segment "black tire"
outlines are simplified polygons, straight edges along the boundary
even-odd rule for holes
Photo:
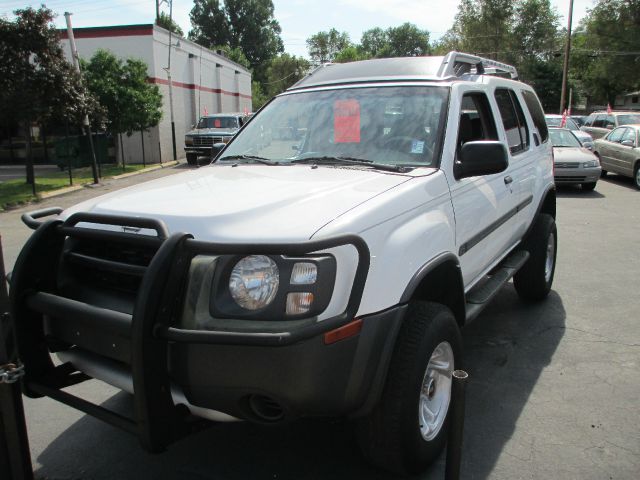
[[[603,169],[602,168],[600,178],[604,178],[608,175],[608,171]]]
[[[198,158],[197,154],[195,154],[187,153],[186,156],[187,163],[190,165],[197,165],[197,160]]]
[[[634,174],[633,179],[635,187],[639,190],[640,190],[640,161],[637,161],[634,170]]]
[[[523,248],[531,254],[524,266],[514,275],[514,286],[521,299],[534,302],[544,299],[548,294],[552,285],[555,271],[557,248],[557,231],[554,218],[548,214],[539,214],[531,231],[523,243]],[[549,241],[552,234],[553,252],[548,251]],[[548,255],[552,255],[550,268],[547,272],[547,261]]]
[[[587,191],[592,191],[595,189],[596,185],[597,182],[593,182],[591,183],[582,183],[581,186],[582,190]]]
[[[432,354],[438,346],[447,341],[453,355],[451,370],[461,368],[462,344],[460,332],[454,316],[448,308],[440,304],[427,302],[415,302],[409,306],[396,342],[385,384],[380,401],[371,414],[357,423],[358,442],[363,453],[369,462],[381,468],[403,475],[421,472],[439,455],[445,445],[449,420],[448,404],[443,412],[444,420],[439,429],[433,431],[434,437],[428,441],[422,436],[419,415],[420,399],[426,372]],[[439,384],[446,387],[446,380]]]

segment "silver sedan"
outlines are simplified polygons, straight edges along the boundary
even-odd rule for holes
[[[556,184],[580,184],[583,190],[590,191],[594,189],[601,174],[601,168],[597,157],[590,151],[582,146],[580,142],[571,130],[560,128],[550,128],[549,133],[553,147],[555,171],[554,176]]]
[[[636,187],[640,190],[640,124],[624,125],[613,130],[603,138],[595,140],[595,145],[596,155],[599,156],[602,167],[602,172],[603,176],[609,172],[614,172],[632,178]]]

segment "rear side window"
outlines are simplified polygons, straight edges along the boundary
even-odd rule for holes
[[[618,128],[613,131],[607,136],[607,140],[613,142],[620,142],[622,137],[625,132],[626,128]]]
[[[613,115],[607,115],[605,121],[604,127],[607,128],[611,128],[615,127],[615,120]]]
[[[533,120],[535,126],[538,131],[541,138],[541,142],[545,144],[549,137],[547,125],[542,107],[536,95],[530,91],[524,90],[521,92],[525,102],[525,103]]]
[[[601,114],[598,115],[597,114],[593,123],[593,127],[601,128],[605,128],[605,124],[606,116],[607,115]]]
[[[513,91],[506,89],[496,89],[495,98],[499,108],[506,134],[508,144],[512,154],[516,154],[527,149],[529,145],[528,127],[526,123],[522,109]]]
[[[591,114],[586,119],[583,125],[589,127],[593,125],[595,117],[595,115]]]

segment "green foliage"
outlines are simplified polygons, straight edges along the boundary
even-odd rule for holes
[[[600,0],[581,23],[574,36],[572,53],[573,76],[582,83],[586,95],[595,103],[614,105],[615,95],[640,90],[640,54],[640,0]]]
[[[271,0],[226,0],[223,4],[217,0],[195,0],[190,15],[192,29],[189,33],[189,38],[207,47],[222,46],[241,50],[246,58],[257,77],[264,78],[264,65],[284,49],[280,36],[281,30],[280,25],[274,17],[274,8]]]
[[[430,55],[431,49],[429,42],[430,35],[427,30],[421,30],[415,25],[407,22],[397,27],[391,27],[384,31],[378,27],[365,31],[362,36],[360,48],[364,55],[371,57],[396,57]]]
[[[223,52],[229,59],[239,64],[248,69],[252,68],[251,67],[250,62],[240,48],[232,48],[227,45],[220,45],[213,48],[213,50],[219,50]]]
[[[293,56],[285,53],[271,60],[266,73],[267,80],[265,84],[267,96],[272,97],[282,92],[305,76],[310,67],[310,63],[304,58]]]
[[[149,83],[147,79],[147,66],[143,61],[131,58],[124,61],[106,50],[98,50],[88,62],[83,62],[83,72],[89,89],[105,109],[107,127],[113,134],[143,130],[158,124],[162,117],[162,97],[157,86]]]
[[[345,48],[336,54],[333,62],[340,63],[346,63],[356,61],[364,60],[372,58],[372,55],[364,50],[361,46],[353,46],[353,45]]]
[[[37,10],[30,8],[15,11],[16,19],[12,22],[0,16],[0,112],[11,112],[11,120],[24,123],[44,122],[53,118],[60,120],[65,119],[73,123],[79,123],[86,113],[90,113],[97,106],[83,85],[80,77],[69,62],[65,59],[61,46],[58,32],[52,23],[54,17],[52,11],[44,7]]]
[[[260,83],[254,80],[252,82],[252,108],[254,112],[263,106],[269,99],[269,98],[265,93]]]
[[[181,37],[183,37],[184,33],[180,26],[171,18],[165,12],[160,12],[159,17],[156,22],[157,25],[167,30],[168,30]]]
[[[344,49],[352,45],[347,32],[339,32],[334,28],[326,32],[322,31],[313,35],[306,40],[308,49],[312,62],[321,63],[333,62],[337,54]]]

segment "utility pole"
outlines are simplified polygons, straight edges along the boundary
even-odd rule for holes
[[[159,6],[161,2],[161,0],[155,0],[156,14],[156,25],[159,24],[159,20],[160,14]]]
[[[96,158],[90,125],[89,118],[86,113],[83,120],[83,126],[88,139],[91,155],[91,163],[94,185],[99,183]],[[80,67],[79,58],[75,42],[75,40],[71,23],[71,13],[67,12],[64,13],[66,21],[68,37],[70,44],[72,58],[75,69],[79,73],[81,72]]]
[[[567,37],[566,40],[564,57],[563,72],[561,92],[560,110],[559,113],[562,114],[565,108],[565,97],[567,85],[567,81],[569,64],[569,60],[571,44],[572,17],[573,11],[573,0],[570,0],[568,19]]]
[[[170,27],[169,32],[168,59],[168,64],[167,69],[169,93],[170,111],[171,130],[172,138],[173,160],[176,161],[177,159],[176,141],[174,116],[172,88],[171,65],[172,34],[172,30]],[[172,6],[173,0],[168,0],[169,6],[170,7],[169,20],[170,26],[172,21]]]

